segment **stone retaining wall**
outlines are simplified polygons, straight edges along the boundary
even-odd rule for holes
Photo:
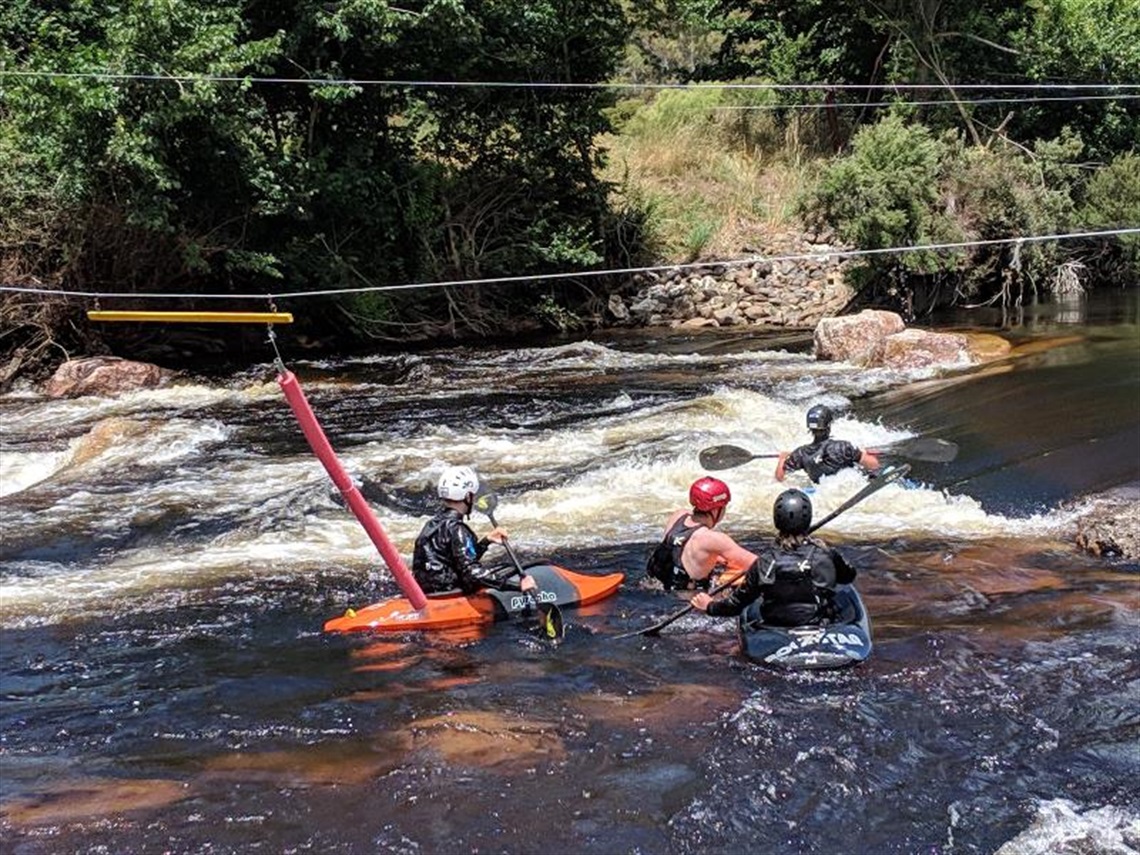
[[[772,261],[760,260],[722,263],[700,268],[679,268],[635,275],[632,280],[637,292],[629,296],[611,295],[609,313],[619,322],[637,326],[706,327],[755,325],[812,328],[821,318],[835,316],[848,306],[855,294],[843,276],[850,262],[826,254],[838,248],[830,244],[816,243],[800,239],[777,251],[771,250],[770,255],[811,257]]]

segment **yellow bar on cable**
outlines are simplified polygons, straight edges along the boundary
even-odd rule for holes
[[[87,312],[88,320],[111,322],[118,321],[206,323],[253,323],[288,324],[293,322],[293,313],[267,312],[205,312],[155,311],[115,311],[91,310]]]

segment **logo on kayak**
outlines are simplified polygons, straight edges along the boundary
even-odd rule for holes
[[[387,616],[389,621],[413,621],[419,619],[421,616],[420,612],[414,611],[396,611]]]
[[[842,651],[853,650],[857,652],[863,645],[863,639],[857,634],[840,631],[811,628],[794,628],[789,632],[792,636],[790,642],[778,650],[768,660],[778,660],[809,649],[815,647],[831,647]]]
[[[536,599],[534,595],[529,593],[512,596],[509,603],[509,609],[512,611],[522,611],[536,605]],[[539,591],[537,594],[537,602],[548,603],[553,604],[557,602],[557,594],[547,591]]]

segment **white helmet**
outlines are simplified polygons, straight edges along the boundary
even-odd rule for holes
[[[449,500],[462,501],[470,494],[476,494],[480,488],[478,477],[473,469],[467,466],[453,466],[445,469],[438,480],[438,494],[440,498]]]

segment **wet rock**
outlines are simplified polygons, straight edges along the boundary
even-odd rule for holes
[[[187,798],[190,794],[185,785],[178,781],[161,779],[120,780],[92,778],[54,785],[51,789],[36,796],[20,798],[7,802],[4,807],[4,818],[15,825],[46,825],[109,817],[137,811],[147,811],[170,805]]]
[[[157,423],[153,421],[143,421],[119,417],[109,417],[98,422],[80,439],[73,449],[68,468],[80,467],[103,456],[107,451],[127,441],[156,429]]]
[[[817,359],[850,362],[857,364],[870,364],[877,360],[882,351],[884,341],[888,336],[902,332],[906,328],[903,320],[897,313],[879,310],[865,310],[853,315],[820,319],[814,334],[814,348]]]
[[[1111,491],[1094,498],[1087,510],[1076,522],[1075,542],[1082,549],[1096,556],[1115,557],[1140,562],[1140,485]]]
[[[410,731],[416,747],[428,747],[450,763],[494,768],[505,765],[532,764],[536,762],[555,763],[565,760],[566,750],[562,740],[551,725],[507,716],[499,713],[484,711],[465,711],[419,720]]]
[[[625,305],[620,295],[615,293],[610,296],[607,308],[612,317],[621,322],[628,321],[630,317],[630,311]]]
[[[873,362],[884,367],[903,370],[939,366],[964,365],[971,363],[967,337],[954,333],[940,333],[916,329],[907,329],[883,339],[881,353]]]
[[[60,365],[45,387],[45,393],[52,398],[90,396],[115,397],[128,392],[166,385],[175,373],[151,364],[110,357],[92,357],[68,361]]]
[[[1002,358],[1010,354],[1012,350],[1011,342],[999,336],[987,333],[965,333],[968,343],[968,349],[974,362],[986,362]]]

